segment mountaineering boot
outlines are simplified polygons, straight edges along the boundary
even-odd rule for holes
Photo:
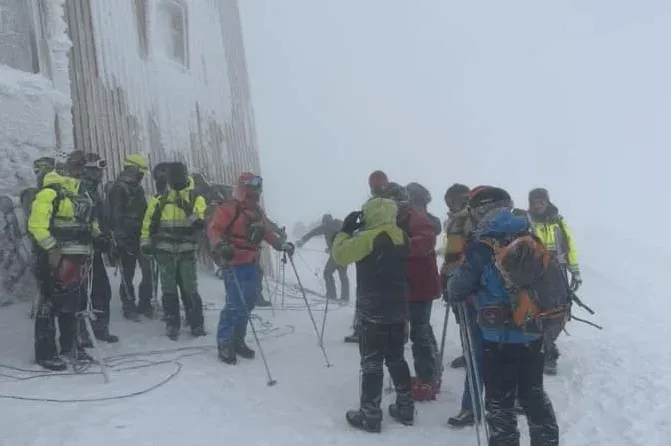
[[[149,319],[153,319],[154,315],[154,309],[151,304],[151,301],[140,301],[139,305],[137,307],[137,313],[143,315]]]
[[[63,371],[67,369],[67,365],[60,356],[54,356],[53,358],[42,360],[38,360],[37,363],[40,366],[48,370],[53,371]]]
[[[140,322],[141,320],[136,308],[131,308],[123,310],[123,317],[128,320],[135,322]]]
[[[557,373],[557,359],[546,357],[544,364],[544,374],[551,376],[555,376]]]
[[[379,416],[373,415],[366,415],[363,411],[359,410],[350,410],[346,412],[346,419],[349,424],[354,427],[368,432],[375,433],[381,433],[381,419],[382,421],[381,413]]]
[[[166,334],[168,338],[174,341],[177,341],[179,337],[180,331],[180,327],[177,325],[171,324],[167,324],[166,327]]]
[[[358,332],[357,334],[356,331],[351,335],[349,335],[344,338],[344,342],[347,343],[359,343],[359,337]]]
[[[466,364],[465,361],[465,357],[462,355],[457,357],[452,361],[450,365],[452,369],[464,368]]]
[[[394,419],[400,423],[407,426],[412,426],[414,423],[414,405],[401,405],[397,403],[393,403],[389,405],[389,415]]]
[[[230,341],[218,342],[218,356],[221,361],[227,364],[232,365],[237,364],[237,360],[235,348],[233,347],[233,343],[229,340]]]
[[[119,342],[119,338],[117,336],[113,335],[108,331],[110,330],[102,330],[104,331],[100,331],[94,332],[96,339],[104,342],[111,343],[115,343]]]
[[[469,410],[462,410],[455,416],[448,418],[448,424],[453,427],[464,427],[471,426],[475,424],[475,420],[474,413]]]
[[[263,295],[259,295],[256,300],[255,306],[258,307],[271,307],[272,305],[273,304],[269,301],[264,299]]]
[[[255,350],[251,349],[243,340],[238,342],[235,348],[235,353],[239,356],[245,359],[254,359],[255,357]]]
[[[62,350],[61,355],[69,358],[73,361],[84,362],[88,362],[95,363],[94,358],[89,355],[84,348],[80,347],[76,347],[71,350]]]
[[[202,337],[207,335],[207,333],[203,326],[202,325],[200,326],[192,327],[191,330],[191,335],[195,337]]]

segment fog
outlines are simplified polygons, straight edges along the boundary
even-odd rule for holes
[[[240,3],[265,186],[265,200],[269,215],[290,226],[296,220],[314,220],[327,211],[342,217],[368,197],[367,178],[371,170],[382,169],[401,184],[416,180],[431,189],[434,199],[430,209],[439,216],[445,215],[442,193],[454,182],[495,184],[509,189],[520,207],[526,207],[527,190],[538,185],[548,187],[553,200],[579,233],[607,226],[617,233],[636,233],[669,216],[666,193],[671,188],[668,167],[671,124],[671,1],[532,1],[342,0],[244,0]]]

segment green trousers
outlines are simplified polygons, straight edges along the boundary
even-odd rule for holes
[[[203,323],[203,315],[202,300],[198,292],[197,259],[194,251],[173,253],[160,250],[155,254],[155,259],[158,265],[162,294],[162,302],[166,318],[166,325],[180,327],[180,314],[179,299],[180,295],[185,310],[187,322],[191,328],[201,327]]]

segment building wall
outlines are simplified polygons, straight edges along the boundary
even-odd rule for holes
[[[109,161],[108,180],[116,177],[127,154],[140,152],[148,155],[152,164],[172,160],[182,160],[194,171],[201,171],[210,181],[231,184],[241,170],[260,171],[253,124],[237,5],[235,1],[203,0],[66,0],[66,20],[73,25],[69,32],[74,45],[71,57],[70,72],[72,84],[75,147],[96,152]]]

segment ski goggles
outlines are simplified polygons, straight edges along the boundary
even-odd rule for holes
[[[244,180],[240,185],[244,187],[256,189],[262,189],[263,183],[262,177],[257,175],[256,175]]]
[[[104,159],[98,159],[100,160],[85,162],[87,163],[83,166],[87,168],[105,169],[107,166],[107,161]]]

